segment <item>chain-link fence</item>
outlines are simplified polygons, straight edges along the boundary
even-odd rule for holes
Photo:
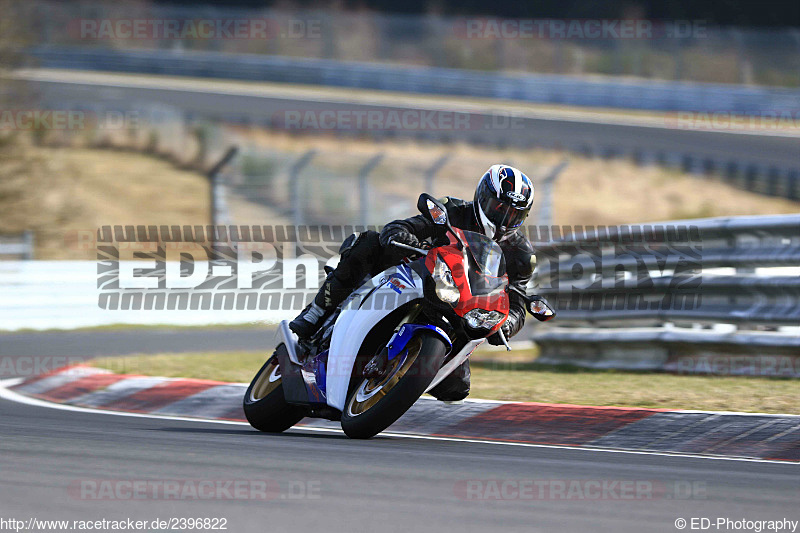
[[[408,153],[358,145],[348,152],[324,147],[310,148],[305,142],[290,150],[280,150],[263,146],[244,135],[221,127],[220,140],[228,145],[241,147],[239,154],[223,172],[217,205],[223,206],[218,215],[220,222],[238,224],[272,224],[316,225],[320,224],[378,226],[395,219],[415,215],[418,195],[424,191],[440,196],[447,195],[471,200],[478,179],[489,163],[479,157],[471,157],[445,150],[434,155],[427,153],[411,158]],[[554,167],[525,163],[525,170],[537,185],[537,199],[532,221],[548,224],[552,221],[552,184],[567,164],[566,160]]]
[[[415,214],[417,198],[422,191],[439,196],[447,195],[471,201],[478,178],[493,163],[518,164],[536,183],[537,199],[533,219],[539,222],[552,220],[552,181],[553,171],[552,162],[540,163],[532,153],[528,156],[518,151],[489,150],[477,151],[460,144],[439,144],[427,146],[399,142],[383,143],[337,136],[294,136],[286,132],[212,121],[168,105],[149,102],[95,100],[87,102],[64,102],[65,108],[80,110],[83,116],[97,117],[80,128],[34,130],[35,141],[41,145],[82,146],[140,151],[169,161],[176,166],[205,173],[211,180],[209,222],[220,224],[359,225],[379,225]],[[210,172],[232,147],[238,152],[215,172]]]

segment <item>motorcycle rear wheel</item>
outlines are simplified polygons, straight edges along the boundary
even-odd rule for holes
[[[282,343],[257,373],[247,390],[243,400],[243,408],[246,417],[251,426],[263,432],[280,433],[291,427],[305,417],[306,411],[302,407],[288,404],[284,397],[278,360],[277,351],[285,348]]]
[[[351,438],[364,439],[369,438],[383,431],[403,415],[422,395],[435,377],[446,356],[448,347],[440,337],[432,333],[423,333],[409,341],[406,352],[398,355],[391,361],[388,369],[379,377],[357,377],[354,388],[348,396],[341,420],[343,431]]]

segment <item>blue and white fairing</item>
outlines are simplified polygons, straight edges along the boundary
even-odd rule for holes
[[[326,399],[328,405],[340,410],[344,409],[353,366],[362,345],[372,329],[385,317],[404,303],[424,297],[422,278],[404,263],[386,270],[373,278],[350,295],[344,304],[335,324],[327,359],[326,386]]]

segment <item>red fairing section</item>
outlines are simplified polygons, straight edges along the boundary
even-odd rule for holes
[[[509,309],[509,297],[504,287],[509,283],[506,273],[502,277],[504,281],[503,286],[491,293],[476,296],[472,294],[467,274],[464,268],[464,252],[458,249],[459,244],[453,236],[448,234],[450,241],[449,245],[435,248],[430,251],[426,257],[425,264],[428,270],[433,274],[437,255],[443,259],[450,269],[454,281],[459,288],[460,298],[454,310],[458,315],[463,317],[466,313],[474,309],[481,309],[487,311],[497,311],[505,315],[504,319],[491,330],[493,332],[498,331],[508,317]],[[461,238],[464,239],[464,235],[461,229],[454,228]]]

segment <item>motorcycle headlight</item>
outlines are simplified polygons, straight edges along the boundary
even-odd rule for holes
[[[502,321],[505,316],[504,314],[497,311],[488,311],[480,309],[473,309],[465,314],[464,318],[470,328],[477,329],[490,329],[492,328]]]
[[[435,293],[440,300],[451,305],[455,305],[459,300],[460,292],[453,279],[451,271],[445,262],[437,255],[433,274],[433,278],[435,282]]]

